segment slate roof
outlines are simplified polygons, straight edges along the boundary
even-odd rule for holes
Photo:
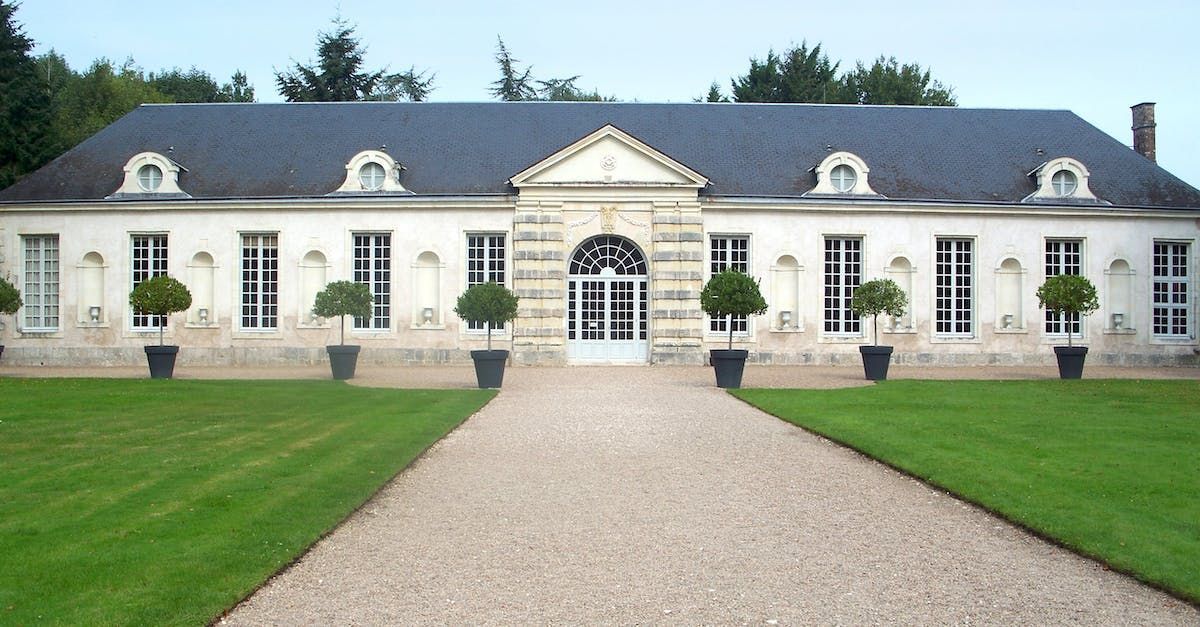
[[[702,194],[713,196],[799,197],[816,184],[812,169],[831,151],[848,150],[867,161],[872,188],[891,199],[1002,202],[1019,202],[1036,189],[1029,172],[1052,158],[1070,155],[1091,170],[1091,189],[1100,199],[1119,206],[1200,208],[1200,192],[1068,111],[828,105],[578,103],[358,103],[143,105],[54,161],[0,193],[0,201],[102,200],[121,186],[123,165],[136,153],[149,150],[165,154],[185,167],[179,186],[195,198],[320,197],[335,191],[345,178],[345,163],[358,152],[387,145],[387,152],[406,166],[402,185],[420,195],[512,194],[508,178],[604,125],[613,124],[712,180]]]

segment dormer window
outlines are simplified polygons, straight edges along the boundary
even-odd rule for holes
[[[806,194],[823,195],[878,195],[870,186],[868,182],[869,168],[861,158],[849,152],[839,151],[829,155],[817,166],[813,170],[817,178],[817,185]]]
[[[1052,175],[1051,182],[1051,186],[1055,194],[1059,196],[1069,196],[1073,194],[1077,186],[1077,180],[1074,174],[1067,170],[1059,170]]]
[[[849,193],[853,188],[857,180],[857,176],[853,168],[845,164],[841,164],[833,168],[830,174],[831,183],[835,190],[841,193]]]
[[[153,152],[143,152],[133,156],[124,166],[124,178],[121,185],[109,198],[113,199],[126,198],[136,198],[191,197],[179,188],[179,175],[188,171],[179,164],[161,153]]]
[[[346,177],[343,183],[333,194],[341,194],[396,192],[409,193],[400,182],[400,176],[403,166],[389,155],[381,150],[365,150],[353,156],[346,165]]]
[[[151,164],[147,164],[141,166],[138,170],[138,185],[141,190],[145,192],[156,192],[161,185],[163,177],[162,171],[158,166]]]
[[[359,179],[364,189],[370,191],[378,191],[383,187],[385,176],[385,170],[381,164],[374,162],[368,162],[359,169]]]
[[[1022,202],[1102,202],[1089,189],[1089,171],[1081,162],[1070,157],[1060,157],[1046,162],[1029,172],[1029,176],[1035,178],[1037,189],[1031,194],[1024,198]]]

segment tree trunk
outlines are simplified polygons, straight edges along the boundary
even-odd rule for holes
[[[732,313],[728,317],[727,327],[728,325],[728,346],[729,350],[732,350],[733,326],[732,328]]]
[[[164,334],[163,327],[166,320],[160,318],[159,322],[160,322],[159,326],[160,346],[164,345],[164,340],[163,336]]]
[[[490,351],[492,346],[491,341],[491,334],[492,330],[491,323],[487,323],[487,350]]]
[[[339,316],[340,326],[340,344],[345,346],[344,335],[344,326],[345,316]]]

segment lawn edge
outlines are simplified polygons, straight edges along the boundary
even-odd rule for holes
[[[1185,604],[1200,610],[1200,596],[1193,598],[1184,592],[1170,588],[1163,584],[1146,579],[1137,573],[1111,564],[1101,556],[1095,555],[1071,545],[1059,539],[963,495],[959,494],[936,482],[916,475],[904,468],[885,460],[877,458],[849,443],[790,421],[790,420],[759,407],[737,395],[737,390],[725,390],[729,395],[752,408],[800,430],[846,449],[865,459],[882,465],[973,508],[1003,521],[1039,539],[1057,547],[1067,550],[1080,557],[1096,563],[1109,571],[1120,574],[1165,594]],[[793,389],[799,391],[813,391],[800,388],[742,388],[747,390],[762,389]]]
[[[319,543],[339,530],[353,517],[360,512],[407,470],[423,459],[432,448],[444,440],[485,409],[499,394],[499,390],[494,390],[491,398],[478,409],[465,417],[444,434],[430,443],[395,473],[380,484],[379,488],[373,492],[361,503],[326,531],[322,533],[306,546],[293,558],[271,573],[251,590],[230,606],[224,609],[206,624],[210,627],[220,624],[234,611],[276,578],[284,574],[298,563]],[[365,388],[363,389],[394,389],[398,391],[456,391],[457,389],[448,390],[432,388]]]

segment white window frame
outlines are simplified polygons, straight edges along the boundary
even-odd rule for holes
[[[709,235],[709,278],[727,269],[734,269],[746,274],[750,274],[751,260],[751,238],[749,234],[722,234],[718,233]],[[719,318],[709,318],[708,330],[710,334],[728,337],[731,324],[734,337],[749,337],[748,316],[726,316]]]
[[[130,291],[144,280],[168,274],[169,250],[169,234],[164,232],[149,232],[145,233],[131,233],[130,238]],[[165,324],[165,316],[158,316],[138,314],[130,309],[130,329],[137,332],[156,331]],[[139,239],[146,240],[144,248],[146,253],[142,267],[139,267],[139,257]]]
[[[61,324],[61,299],[60,295],[61,279],[61,256],[59,234],[31,234],[22,236],[23,270],[23,306],[21,331],[26,332],[50,332],[59,331]]]
[[[1080,275],[1084,274],[1084,242],[1082,238],[1047,238],[1044,242],[1043,269],[1045,278],[1061,274]],[[1063,337],[1068,336],[1067,323],[1058,311],[1045,310],[1043,321],[1043,333],[1048,336]],[[1083,328],[1082,319],[1078,313],[1069,316],[1072,335],[1082,337]],[[1073,251],[1067,249],[1074,247]]]
[[[934,302],[933,323],[934,337],[942,339],[972,339],[976,337],[978,325],[976,309],[978,303],[976,274],[977,260],[975,238],[960,236],[936,236],[934,250]],[[970,255],[965,272],[959,256],[964,252]],[[960,291],[964,287],[969,291],[965,297]],[[942,251],[943,244],[949,245],[950,250]],[[968,247],[965,252],[959,247],[964,244]],[[950,259],[944,259],[942,254],[950,254]],[[949,289],[949,293],[942,292]]]
[[[393,240],[392,233],[384,231],[362,231],[351,233],[352,251],[352,281],[369,286],[373,297],[372,314],[369,318],[354,317],[353,326],[354,331],[373,332],[386,332],[392,328],[392,298],[394,281]]]
[[[240,295],[241,307],[239,319],[241,330],[251,332],[271,332],[279,330],[279,254],[278,233],[242,233],[240,255]]]
[[[503,232],[467,232],[466,237],[466,287],[491,281],[502,285],[507,285],[508,269],[507,234]],[[472,333],[487,333],[487,325],[467,321],[465,330]]]
[[[1154,240],[1151,254],[1152,260],[1150,305],[1151,309],[1151,334],[1154,339],[1174,341],[1195,339],[1194,301],[1191,275],[1193,259],[1192,243],[1187,241],[1167,240]]]
[[[822,328],[824,336],[862,338],[864,334],[862,319],[850,310],[850,304],[854,291],[862,283],[864,274],[864,236],[824,235],[822,246]]]

